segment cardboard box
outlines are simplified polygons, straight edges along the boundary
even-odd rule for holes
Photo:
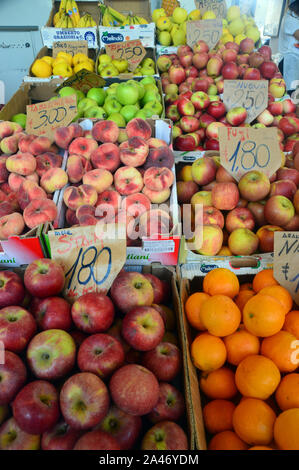
[[[85,28],[57,28],[53,26],[53,18],[55,14],[59,9],[60,1],[53,0],[53,3],[49,18],[46,25],[41,28],[41,32],[43,43],[47,47],[51,48],[54,42],[61,41],[68,41],[87,40],[89,48],[98,48],[98,35],[97,26]],[[98,1],[85,1],[77,0],[80,16],[81,16],[85,13],[91,14],[98,26],[100,19],[100,10],[98,5]]]
[[[47,251],[43,241],[42,230],[44,226],[39,226],[27,232],[26,234],[18,236],[12,236],[5,240],[0,240],[0,266],[5,267],[17,267],[28,264],[39,258],[43,258],[47,256]]]
[[[151,58],[155,63],[155,73],[154,77],[159,78],[159,72],[157,68],[157,60],[155,50],[154,48],[145,48],[146,50],[146,54],[143,60],[147,58]],[[128,72],[129,73],[124,73],[120,74],[116,77],[114,78],[118,78],[121,80],[127,80],[133,78],[139,77],[144,78],[144,76],[139,75],[137,76],[132,73]],[[96,61],[96,73],[99,74],[98,71],[99,57],[104,54],[106,53],[105,48],[101,48],[97,56]]]
[[[34,63],[37,59],[41,59],[45,56],[49,56],[52,57],[52,49],[51,49],[46,46],[42,47],[39,52],[30,66],[29,70],[28,75],[23,78],[24,83],[45,83],[50,82],[54,78],[58,79],[60,77],[58,76],[52,75],[51,77],[45,78],[35,77],[32,73],[32,67]],[[88,49],[88,57],[96,61],[96,50],[94,49]]]

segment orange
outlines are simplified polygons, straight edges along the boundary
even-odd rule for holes
[[[254,291],[252,290],[240,290],[239,294],[238,294],[234,300],[236,304],[240,310],[242,312],[245,305],[249,299],[255,295]]]
[[[199,382],[200,389],[210,398],[215,399],[221,399],[228,400],[232,398],[237,394],[237,390],[235,382],[235,376],[232,370],[226,367],[222,367],[218,369],[210,372],[202,373]]]
[[[219,433],[214,436],[213,437],[209,443],[208,448],[208,450],[247,450],[248,446],[232,431],[224,431]]]
[[[215,295],[204,302],[200,310],[200,319],[203,325],[207,328],[208,332],[216,336],[220,336],[220,337],[229,335],[236,331],[241,321],[241,313],[238,307],[230,297],[223,295]]]
[[[254,446],[248,449],[249,450],[274,450],[273,448],[266,446]]]
[[[191,345],[191,355],[194,365],[199,369],[205,371],[211,371],[219,368],[225,363],[226,357],[226,349],[223,341],[219,338],[208,333],[202,333],[195,338]]]
[[[192,327],[198,330],[206,330],[201,321],[199,315],[202,305],[206,300],[210,298],[208,294],[200,292],[201,293],[195,293],[190,296],[187,300],[185,304],[185,310],[187,318]]]
[[[292,309],[285,317],[285,321],[282,329],[291,333],[297,338],[299,339],[299,311],[293,310]]]
[[[232,418],[235,406],[231,401],[219,399],[216,399],[209,402],[203,409],[203,417],[205,426],[208,432],[215,434],[224,431],[233,429],[232,424]]]
[[[273,335],[279,331],[280,331],[284,323],[285,317],[285,311],[281,304],[274,298],[268,295],[257,294],[248,300],[243,310],[243,322],[247,330],[251,333],[257,336],[265,337]]]
[[[293,408],[282,412],[277,418],[274,425],[274,439],[279,449],[284,450],[299,450],[299,408]]]
[[[273,361],[277,366],[281,372],[292,372],[296,370],[299,364],[299,342],[294,335],[286,331],[280,331],[274,335],[264,339],[261,345],[261,354],[267,357]]]
[[[252,286],[253,286],[254,291],[258,293],[259,291],[265,287],[276,285],[280,285],[279,284],[275,279],[273,275],[273,269],[265,269],[256,274],[253,280]]]
[[[291,373],[283,377],[276,391],[275,396],[278,405],[281,410],[284,411],[291,408],[299,408],[299,373]]]
[[[241,284],[240,287],[240,291],[245,290],[253,290],[253,288],[252,283],[248,282],[248,283]]]
[[[275,391],[280,381],[280,374],[279,370],[272,360],[260,355],[252,355],[247,357],[238,365],[235,376],[235,382],[237,387],[241,394],[247,397],[258,398],[265,400]]]
[[[254,398],[246,398],[239,403],[236,407],[233,416],[233,429],[240,438],[248,444],[253,445],[267,445],[272,441],[274,424],[276,419],[276,415],[269,405],[268,405],[262,400]]]
[[[273,297],[280,302],[284,309],[286,315],[292,308],[293,304],[293,300],[289,292],[284,287],[280,286],[269,286],[262,289],[261,289],[259,293],[265,295],[269,295]]]
[[[237,331],[230,335],[225,337],[223,340],[227,350],[227,361],[233,365],[237,365],[246,357],[250,355],[255,355],[259,354],[260,346],[260,342],[258,338],[250,333],[241,324]]]
[[[237,276],[232,272],[225,268],[216,268],[211,271],[204,277],[203,286],[203,290],[210,295],[225,295],[229,297],[234,298],[239,292],[239,282]]]

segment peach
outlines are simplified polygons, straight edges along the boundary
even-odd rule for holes
[[[27,207],[30,202],[36,199],[44,199],[48,198],[44,190],[36,183],[35,182],[24,179],[24,180],[19,187],[17,194],[18,202],[21,209],[23,210]]]
[[[61,127],[56,129],[54,133],[54,140],[57,146],[63,149],[67,149],[72,140],[75,138],[84,136],[84,132],[82,128],[79,124],[73,123],[67,127]]]
[[[76,216],[76,211],[72,210],[68,208],[67,207],[65,218],[68,225],[69,226],[73,226],[79,224],[79,222]]]
[[[172,221],[170,216],[165,210],[157,209],[153,209],[155,210],[150,210],[144,213],[140,216],[139,223],[140,237],[153,237],[159,234],[169,235],[172,229]]]
[[[52,200],[48,199],[35,199],[31,201],[25,209],[23,215],[25,223],[29,228],[33,228],[39,225],[54,221],[57,215],[57,209],[56,205]]]
[[[120,151],[118,146],[112,143],[105,143],[100,145],[97,149],[93,151],[91,155],[91,159],[92,165],[96,168],[108,170],[113,173],[120,165]]]
[[[37,173],[35,172],[34,172],[29,175],[25,176],[25,179],[31,181],[35,182],[35,183],[39,184],[39,177]]]
[[[50,149],[52,143],[50,139],[44,136],[39,136],[41,137],[36,137],[29,145],[28,152],[35,156],[46,152],[51,150]]]
[[[96,207],[100,206],[102,204],[106,205],[104,206],[110,205],[112,206],[115,213],[116,214],[117,214],[121,204],[121,197],[119,193],[117,191],[113,190],[106,190],[101,193],[98,196]]]
[[[8,179],[8,183],[12,191],[17,192],[23,181],[25,181],[25,179],[23,176],[19,175],[16,173],[10,173]]]
[[[112,173],[107,170],[101,169],[95,169],[86,173],[83,177],[83,184],[89,185],[94,187],[96,189],[97,193],[100,193],[106,190],[110,187],[113,182],[113,177]]]
[[[96,217],[89,214],[85,214],[87,215],[82,215],[82,216],[79,221],[79,225],[82,226],[95,226],[99,221]]]
[[[0,218],[0,239],[6,239],[11,236],[13,236],[20,235],[23,231],[25,226],[24,221],[22,215],[16,212],[11,213]]]
[[[15,122],[10,123],[12,124],[14,134],[23,132],[23,129],[21,125]]]
[[[14,130],[13,123],[9,121],[4,121],[0,122],[0,139],[11,136],[14,132]]]
[[[147,142],[142,138],[137,136],[129,138],[129,140],[124,142],[119,146],[120,150],[120,159],[123,164],[129,166],[137,167],[143,165],[145,162],[149,152],[149,148]]]
[[[13,192],[7,193],[9,192],[5,191],[6,195],[5,196],[5,201],[11,203],[14,209],[14,212],[20,211],[19,202],[18,204],[17,194]]]
[[[36,170],[36,160],[33,156],[32,154],[27,152],[28,153],[18,153],[14,155],[9,156],[6,161],[6,167],[8,171],[17,173],[24,176],[28,175],[32,173]]]
[[[122,223],[126,224],[127,243],[127,245],[129,240],[137,240],[135,239],[139,237],[139,232],[135,230],[136,228],[137,220],[127,214],[127,212],[123,210],[120,210],[116,216],[115,221],[115,223]]]
[[[69,181],[72,183],[77,183],[81,181],[85,173],[86,173],[92,169],[91,162],[84,157],[79,155],[69,155],[68,159],[67,160],[67,166],[66,170],[68,175]]]
[[[13,206],[10,202],[6,201],[0,203],[0,218],[7,215],[12,214],[15,210]]]
[[[18,149],[18,139],[15,135],[11,135],[13,136],[6,137],[1,140],[0,144],[0,148],[3,153],[7,155],[11,155],[16,153]]]
[[[115,189],[122,195],[128,195],[138,193],[142,190],[143,186],[143,179],[141,174],[136,168],[128,166],[124,166],[119,168],[114,175],[114,181]]]
[[[7,157],[3,155],[1,155],[0,158],[0,183],[3,183],[7,181],[9,176],[9,172],[7,171],[6,164]]]
[[[125,129],[120,129],[119,132],[119,134],[117,142],[120,143],[124,142],[124,141],[128,140],[128,136]]]
[[[80,225],[80,218],[82,218],[84,216],[94,216],[95,214],[95,210],[96,210],[94,206],[87,204],[83,204],[77,208],[75,212],[76,213],[76,217],[78,220]]]
[[[52,193],[56,191],[57,190],[62,189],[68,182],[68,176],[66,172],[61,168],[52,168],[42,175],[40,183],[41,187],[48,193]]]
[[[128,122],[128,123],[126,127],[126,131],[129,138],[136,136],[142,137],[146,140],[150,138],[152,134],[152,131],[150,125],[143,119],[139,118],[135,118]]]
[[[31,134],[27,135],[24,135],[26,136],[20,138],[18,144],[20,152],[25,153],[26,153],[29,151],[29,147],[32,142],[36,139],[36,136]]]
[[[128,215],[133,217],[136,218],[138,217],[145,212],[150,210],[151,206],[151,203],[147,196],[141,193],[136,193],[128,196],[124,199],[123,199],[122,203],[121,208],[126,211]]]
[[[157,138],[152,137],[147,140],[147,143],[150,149],[152,148],[167,147],[168,147],[167,143],[164,140]]]
[[[97,142],[93,139],[82,137],[78,137],[73,140],[70,145],[68,150],[70,154],[74,154],[79,155],[84,157],[88,160],[90,160],[91,154],[98,146]]]
[[[117,125],[114,121],[107,120],[105,121],[100,121],[96,123],[93,127],[92,131],[92,135],[95,140],[104,143],[113,143],[117,142],[119,135],[119,129]]]
[[[145,194],[150,201],[155,204],[161,204],[169,199],[171,192],[169,188],[166,189],[162,191],[155,191],[151,190],[145,186],[144,187],[141,193]]]
[[[164,147],[154,148],[155,149],[150,149],[145,165],[144,164],[145,169],[149,168],[153,166],[158,167],[166,167],[170,169],[173,167],[174,163],[174,155],[172,151],[169,147],[165,146]]]
[[[36,170],[37,174],[41,177],[45,172],[52,168],[57,168],[61,167],[62,161],[62,156],[58,154],[56,154],[52,152],[46,152],[42,154],[41,154],[36,157]]]
[[[174,179],[174,174],[169,168],[165,167],[160,168],[158,167],[153,167],[147,169],[144,174],[144,185],[148,188],[155,191],[162,191],[172,186]]]
[[[97,192],[94,187],[89,185],[84,184],[77,187],[73,186],[70,186],[65,189],[63,197],[65,203],[68,208],[75,210],[80,206],[86,204],[92,205],[92,206],[96,204],[97,200]]]

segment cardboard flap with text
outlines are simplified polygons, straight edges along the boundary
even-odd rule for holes
[[[107,293],[116,277],[125,264],[126,258],[126,229],[125,224],[103,224],[99,223],[95,226],[88,226],[54,230],[48,233],[51,251],[51,257],[60,263],[63,267],[66,279],[63,293],[65,297],[72,302],[82,295],[91,292],[96,292]]]
[[[278,231],[274,233],[274,277],[280,284],[288,290],[296,304],[299,305],[299,232],[280,232]]]
[[[106,83],[104,79],[95,73],[94,72],[90,72],[84,69],[73,75],[69,78],[63,82],[63,84],[56,90],[58,91],[64,87],[69,86],[81,91],[85,94],[93,87],[104,87]]]
[[[62,51],[70,54],[73,56],[79,53],[81,53],[87,56],[88,56],[88,42],[85,40],[81,41],[58,41],[53,43],[53,52],[52,54],[53,58],[56,58],[57,54]]]
[[[226,1],[224,0],[196,0],[196,4],[198,9],[200,9],[201,15],[208,11],[213,11],[215,14],[217,18],[224,18],[226,17],[227,9]]]
[[[222,35],[223,28],[221,19],[206,19],[208,20],[203,20],[187,21],[186,31],[187,43],[192,49],[199,40],[205,41],[208,45],[210,49],[214,48],[220,39]]]
[[[136,68],[146,55],[146,51],[143,46],[140,40],[129,40],[131,41],[117,42],[112,44],[106,45],[106,53],[114,60],[127,60],[129,67],[129,71],[134,71]]]

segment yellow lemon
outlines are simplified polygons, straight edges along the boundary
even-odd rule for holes
[[[203,20],[208,19],[216,19],[216,16],[214,12],[209,10],[205,12],[202,17]]]
[[[54,60],[53,57],[49,56],[45,56],[41,58],[43,59],[42,60],[46,62],[51,66],[52,66]]]
[[[227,18],[228,22],[230,22],[240,17],[241,14],[239,6],[231,6],[227,11]]]
[[[42,60],[43,59],[37,59],[32,66],[31,70],[33,75],[40,78],[46,78],[51,76],[52,74],[52,67],[47,62]]]
[[[78,73],[80,70],[85,69],[88,71],[93,72],[94,70],[94,68],[92,64],[86,60],[85,62],[81,62],[74,67],[74,73]]]
[[[71,66],[72,66],[73,59],[72,55],[63,51],[59,51],[56,57],[57,58],[61,58],[65,59],[66,62]]]
[[[71,67],[68,63],[64,62],[63,62],[56,64],[53,68],[53,73],[54,75],[58,75],[66,78],[72,76],[73,72]]]
[[[245,40],[247,36],[244,34],[240,34],[236,36],[235,35],[234,42],[237,43],[239,46],[241,42],[244,38]]]
[[[81,62],[87,61],[86,60],[87,56],[85,54],[81,53],[78,53],[73,56],[72,63],[74,66]]]
[[[222,36],[220,40],[221,43],[226,44],[228,42],[232,42],[234,41],[234,37],[230,34],[226,34]]]

